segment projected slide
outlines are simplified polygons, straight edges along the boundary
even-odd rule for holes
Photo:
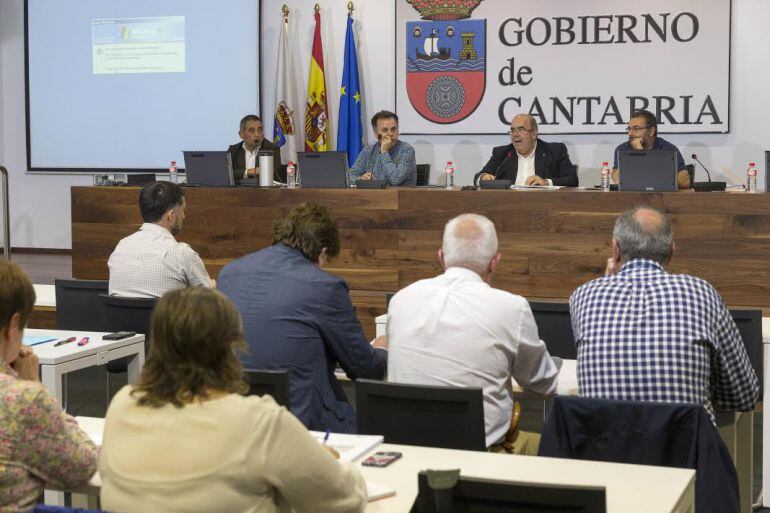
[[[185,16],[119,19],[100,19],[92,21],[92,40],[93,74],[153,73],[185,72]]]

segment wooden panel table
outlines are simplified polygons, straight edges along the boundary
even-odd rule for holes
[[[342,254],[330,263],[328,270],[348,280],[359,317],[373,336],[373,317],[385,311],[385,294],[440,272],[436,256],[445,222],[457,214],[474,211],[492,218],[498,229],[503,260],[495,279],[495,286],[532,298],[567,299],[577,286],[599,275],[610,252],[611,232],[616,215],[633,205],[648,204],[662,208],[671,215],[677,247],[670,270],[698,275],[714,284],[729,305],[770,308],[770,194],[676,192],[662,193],[601,192],[566,189],[555,191],[447,191],[440,189],[393,188],[384,190],[294,190],[243,188],[186,188],[187,216],[180,239],[191,244],[201,255],[213,277],[228,261],[271,244],[271,225],[296,205],[310,200],[326,205],[338,219],[342,240]],[[119,239],[135,231],[141,222],[137,205],[138,189],[126,187],[72,187],[73,277],[85,279],[107,279],[107,259]]]

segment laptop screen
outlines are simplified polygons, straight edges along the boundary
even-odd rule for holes
[[[651,150],[624,150],[618,152],[619,186],[619,191],[645,191],[650,192],[677,191],[677,161],[676,150]]]
[[[347,161],[347,156],[346,152],[328,151],[330,152],[298,152],[299,171],[301,178],[301,184],[302,188],[349,188],[349,183]]]
[[[216,186],[234,186],[231,156],[228,151],[184,151],[185,169],[187,184],[193,185]]]

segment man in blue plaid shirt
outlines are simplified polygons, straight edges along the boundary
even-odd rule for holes
[[[644,401],[702,403],[714,422],[714,410],[735,411],[752,411],[758,399],[759,387],[756,375],[751,366],[739,332],[721,297],[709,283],[693,276],[669,274],[664,270],[674,251],[672,229],[664,213],[651,207],[639,206],[621,215],[615,223],[612,244],[613,256],[608,259],[606,276],[580,286],[570,298],[571,317],[578,354],[578,379],[580,395],[586,397]]]

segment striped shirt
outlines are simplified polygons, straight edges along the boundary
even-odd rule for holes
[[[661,265],[651,260],[637,259],[623,265],[618,274],[594,280],[578,288],[570,299],[571,317],[578,355],[578,383],[581,396],[612,399],[703,404],[713,421],[715,410],[744,411],[753,409],[758,399],[759,387],[757,377],[751,366],[739,332],[721,297],[709,283],[694,276],[667,274]]]

